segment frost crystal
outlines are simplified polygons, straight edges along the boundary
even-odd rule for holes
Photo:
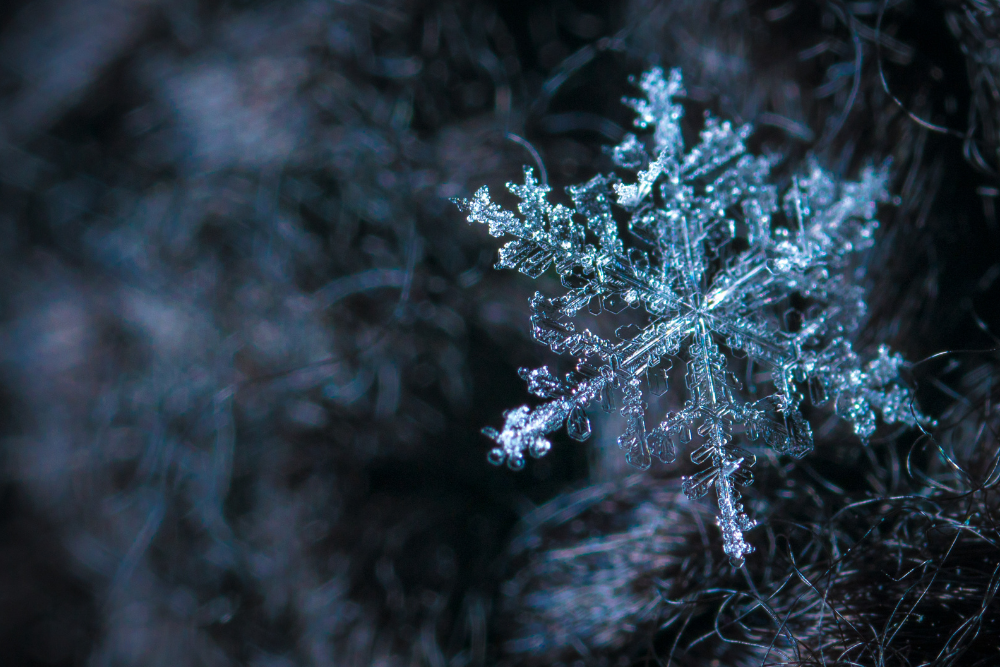
[[[636,126],[654,130],[645,142],[632,134],[610,152],[614,163],[635,178],[599,175],[584,184],[566,188],[574,208],[547,202],[548,187],[537,183],[530,168],[525,168],[525,183],[506,186],[519,200],[520,217],[492,202],[486,186],[459,205],[470,221],[488,224],[491,235],[515,237],[501,249],[496,268],[511,268],[538,279],[552,263],[568,292],[554,299],[536,293],[530,302],[534,337],[557,353],[574,356],[577,368],[560,379],[546,368],[520,370],[532,394],[549,400],[534,408],[523,406],[507,412],[502,430],[483,429],[497,444],[489,460],[520,469],[527,453],[537,458],[550,450],[549,434],[565,424],[570,437],[583,442],[592,431],[584,408],[597,398],[609,412],[619,396],[627,427],[617,441],[632,465],[647,469],[653,457],[671,463],[678,443],[693,448],[690,457],[702,470],[683,481],[688,497],[702,497],[715,485],[725,551],[737,566],[752,549],[742,534],[756,523],[744,513],[737,487],[750,484],[755,455],[733,434],[766,444],[781,454],[802,457],[813,449],[812,431],[799,409],[807,390],[814,404],[830,403],[864,441],[875,431],[876,411],[887,424],[927,422],[898,378],[902,358],[883,345],[867,364],[854,350],[849,337],[865,313],[864,291],[852,281],[850,255],[872,245],[877,204],[888,201],[888,165],[863,169],[859,182],[840,182],[811,160],[805,172],[794,176],[783,198],[767,180],[777,158],[748,155],[745,144],[751,126],[735,128],[708,115],[698,143],[686,153],[680,125],[683,109],[674,99],[684,94],[680,72],[652,69],[640,79],[645,98],[625,101],[637,111]],[[672,357],[685,358],[687,402],[648,431],[643,388],[658,396],[666,392]],[[623,325],[611,341],[589,330],[578,331],[571,319],[583,308],[595,315],[644,308],[646,325]],[[749,378],[755,365],[769,370],[772,393],[756,401],[739,400],[740,383],[730,370],[725,352],[745,356]],[[627,223],[631,236],[627,246],[619,236],[618,218]]]

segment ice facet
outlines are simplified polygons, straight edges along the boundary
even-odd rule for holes
[[[567,422],[567,431],[569,436],[575,440],[580,441],[585,441],[591,434],[591,426],[589,418],[581,406],[576,404],[570,412]]]
[[[661,427],[659,427],[650,432],[647,438],[647,446],[652,456],[665,463],[672,463],[676,457],[676,449],[670,433]]]

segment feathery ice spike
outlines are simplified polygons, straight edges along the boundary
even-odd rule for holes
[[[514,236],[500,251],[496,268],[512,268],[536,279],[552,264],[568,291],[555,299],[536,293],[530,302],[533,336],[556,352],[576,358],[576,370],[559,379],[546,368],[520,371],[532,394],[549,400],[532,409],[525,405],[507,412],[502,430],[483,429],[496,443],[489,461],[518,469],[524,466],[525,452],[538,458],[551,448],[546,436],[565,424],[570,437],[583,442],[592,431],[584,408],[597,398],[610,412],[618,392],[627,426],[617,441],[631,464],[645,470],[654,458],[670,463],[678,445],[692,445],[691,460],[704,469],[683,481],[686,494],[695,499],[716,488],[725,551],[737,566],[752,549],[742,534],[756,524],[744,511],[737,487],[750,484],[755,456],[732,437],[738,424],[750,442],[760,440],[780,453],[802,458],[813,449],[812,429],[799,411],[806,386],[815,404],[830,402],[864,442],[875,430],[876,411],[886,423],[927,423],[898,377],[903,359],[883,345],[867,363],[853,349],[850,338],[865,314],[864,290],[853,282],[849,256],[872,245],[877,204],[888,201],[888,164],[864,169],[858,182],[840,182],[811,159],[781,199],[767,179],[777,158],[749,155],[745,145],[751,126],[735,128],[708,115],[697,145],[686,152],[680,126],[683,109],[674,99],[684,94],[680,71],[651,70],[640,78],[645,98],[624,100],[637,111],[636,127],[654,131],[645,142],[631,133],[610,152],[616,166],[635,175],[631,184],[611,174],[566,189],[574,208],[547,202],[548,187],[538,183],[528,167],[523,185],[508,184],[508,190],[521,200],[518,216],[492,202],[485,186],[469,200],[455,200],[470,222],[486,223],[492,236]],[[670,358],[685,351],[687,402],[650,431],[646,428],[643,389],[660,396],[665,392]],[[752,363],[770,369],[774,392],[756,401],[739,401],[740,386],[718,344],[731,352],[742,352]],[[578,332],[571,318],[586,307],[593,316],[642,307],[648,315],[646,327],[621,327],[614,342],[587,330]],[[613,207],[627,216],[631,237],[628,247],[619,236]],[[786,319],[791,299],[809,305]]]

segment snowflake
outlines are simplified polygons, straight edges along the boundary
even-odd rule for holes
[[[498,444],[489,454],[491,462],[521,469],[527,453],[537,458],[551,449],[547,435],[565,424],[570,437],[583,442],[592,432],[585,408],[596,399],[610,412],[619,393],[627,426],[617,441],[631,464],[645,470],[654,458],[672,463],[678,444],[693,447],[690,457],[702,470],[682,481],[687,497],[698,498],[715,486],[725,551],[737,566],[752,549],[742,534],[756,524],[744,511],[737,487],[750,484],[755,455],[740,441],[762,441],[779,453],[801,458],[814,448],[811,428],[799,410],[807,392],[815,405],[831,402],[837,414],[850,421],[863,442],[874,432],[877,411],[885,423],[927,422],[898,378],[903,359],[883,345],[867,364],[853,348],[850,337],[865,315],[864,291],[853,280],[864,274],[851,266],[851,255],[872,246],[877,204],[887,202],[888,164],[864,169],[858,182],[840,182],[811,159],[804,173],[794,176],[782,200],[767,179],[778,157],[749,155],[745,143],[752,127],[733,127],[708,115],[698,143],[686,153],[680,123],[684,110],[674,99],[684,94],[680,72],[653,69],[640,78],[645,98],[624,100],[637,111],[636,126],[654,132],[644,141],[630,133],[610,154],[616,166],[635,175],[632,183],[613,175],[599,175],[584,184],[566,188],[573,207],[547,202],[548,189],[525,167],[525,183],[506,186],[519,200],[520,217],[492,202],[485,186],[469,200],[455,200],[471,222],[486,223],[492,236],[514,236],[501,250],[496,268],[512,268],[536,279],[552,264],[568,292],[554,299],[536,293],[530,302],[533,336],[556,352],[576,358],[576,369],[560,379],[546,368],[519,371],[533,394],[549,401],[508,411],[502,430],[483,429]],[[655,395],[665,394],[672,359],[685,355],[687,402],[648,431],[643,388]],[[578,331],[571,319],[580,312],[619,314],[628,309],[645,309],[647,324],[622,326],[611,341],[589,330]],[[741,385],[729,368],[725,352],[746,357],[748,378],[754,365],[770,370],[772,393],[755,401],[740,401]],[[619,218],[631,232],[628,245],[619,237]]]

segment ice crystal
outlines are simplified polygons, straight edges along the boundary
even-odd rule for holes
[[[545,368],[520,371],[533,394],[549,401],[508,411],[502,430],[483,429],[496,443],[489,460],[520,469],[526,453],[538,457],[550,450],[549,434],[565,424],[570,437],[583,442],[592,432],[585,408],[596,399],[610,412],[619,396],[627,426],[617,441],[631,464],[646,469],[653,458],[673,462],[678,444],[693,447],[690,457],[702,470],[684,479],[683,488],[690,498],[702,497],[715,485],[725,551],[736,565],[752,550],[742,534],[756,524],[744,511],[737,487],[750,484],[755,457],[744,441],[761,441],[780,454],[802,457],[813,449],[812,429],[799,410],[807,392],[815,405],[829,402],[864,441],[876,430],[876,412],[887,423],[915,424],[924,420],[898,376],[903,359],[883,345],[868,362],[853,349],[851,338],[866,310],[851,255],[872,245],[877,204],[888,201],[888,164],[864,168],[857,182],[841,182],[810,159],[804,172],[793,176],[783,198],[767,180],[778,158],[749,154],[745,145],[751,126],[734,127],[707,114],[698,144],[686,152],[680,124],[684,109],[675,99],[684,94],[680,72],[652,69],[639,80],[645,98],[624,100],[637,111],[636,127],[654,131],[643,140],[631,133],[610,152],[614,165],[635,176],[598,175],[586,183],[566,188],[573,207],[547,202],[548,188],[526,167],[524,185],[509,183],[508,190],[520,199],[519,216],[492,202],[486,187],[458,203],[471,222],[486,223],[492,236],[514,236],[501,250],[496,268],[511,268],[537,279],[552,264],[568,292],[554,299],[536,293],[530,303],[534,337],[557,353],[574,356],[576,369],[560,378]],[[686,402],[647,431],[644,389],[657,396],[666,392],[672,358],[685,358]],[[620,314],[626,309],[645,309],[647,324],[619,327],[615,341],[576,327],[571,319],[580,312]],[[748,378],[754,365],[770,371],[770,394],[756,400],[740,400],[741,385],[728,366],[733,352],[746,359]],[[631,232],[627,245],[619,236],[619,218]]]

